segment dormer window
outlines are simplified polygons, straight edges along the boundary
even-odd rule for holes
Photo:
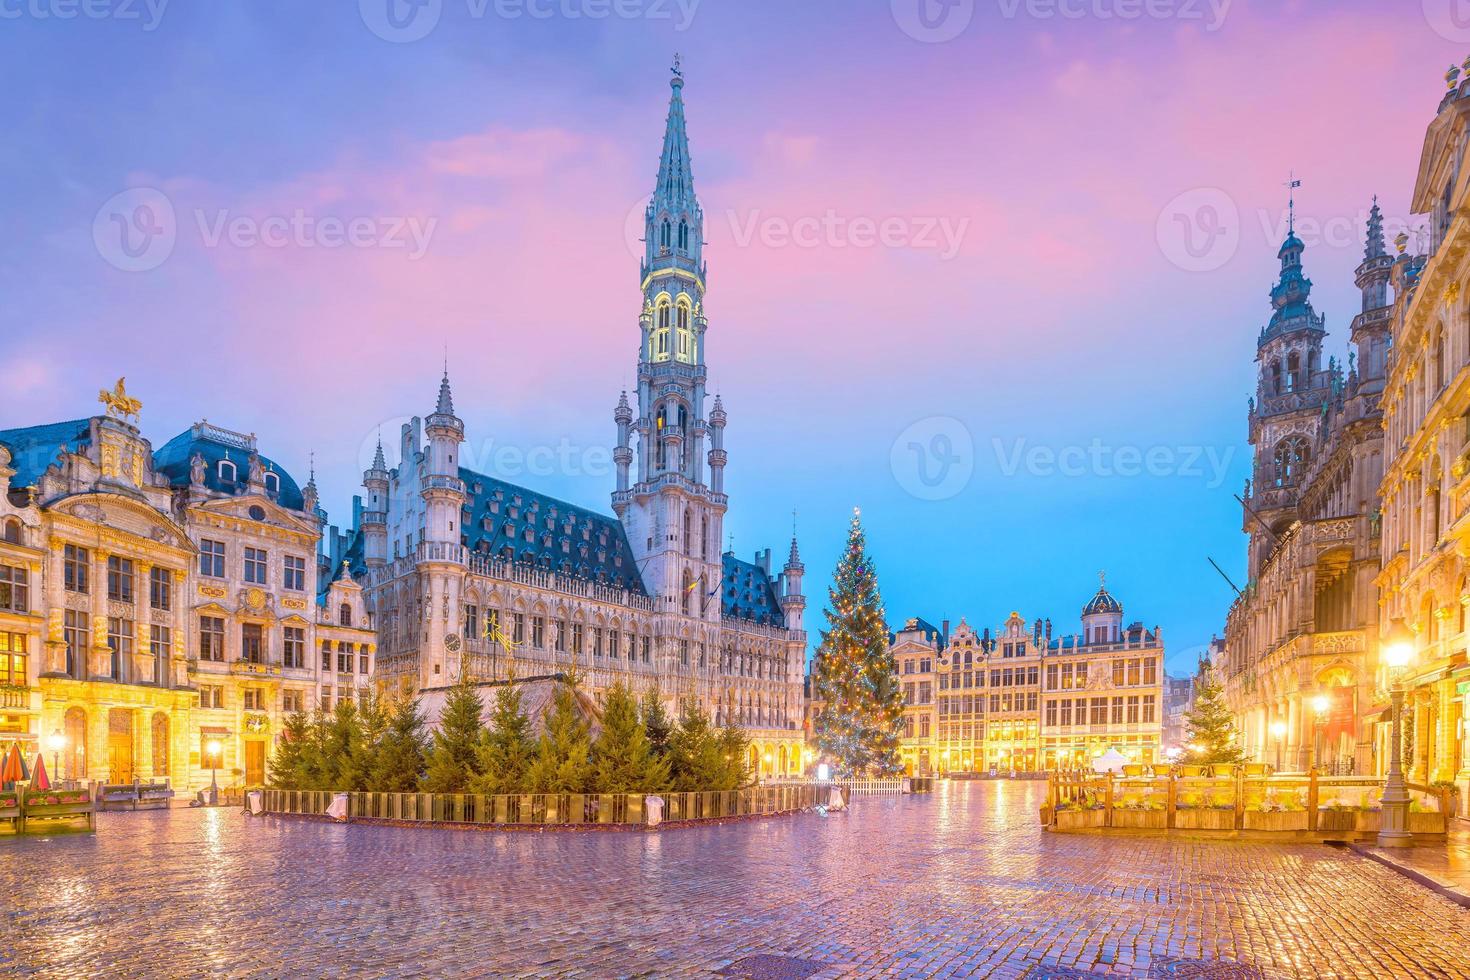
[[[264,479],[264,484],[268,493],[273,494],[279,494],[280,490],[280,479],[279,474],[272,472],[266,472]]]
[[[237,468],[233,461],[225,459],[219,461],[217,468],[217,475],[220,482],[225,483],[234,483],[237,479]]]

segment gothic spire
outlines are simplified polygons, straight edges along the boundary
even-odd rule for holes
[[[1382,216],[1376,195],[1374,195],[1373,202],[1368,219],[1364,259],[1368,260],[1386,255]]]
[[[654,197],[655,206],[661,205],[669,211],[685,210],[693,203],[694,195],[688,140],[681,91],[684,81],[678,56],[676,55],[670,84],[672,88]]]
[[[372,470],[377,471],[386,471],[386,465],[381,438],[381,432],[379,432],[376,446],[375,455],[372,464]]]
[[[435,415],[454,416],[454,411],[449,380],[446,367],[440,385]]]

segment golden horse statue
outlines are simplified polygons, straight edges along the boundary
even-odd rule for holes
[[[125,377],[120,377],[117,381],[114,389],[110,391],[104,389],[99,391],[98,399],[106,408],[108,415],[123,420],[130,418],[136,419],[139,415],[142,405],[141,401],[128,395],[125,388]]]

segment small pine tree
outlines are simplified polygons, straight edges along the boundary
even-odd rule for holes
[[[814,698],[822,704],[814,723],[819,753],[831,759],[838,774],[888,776],[903,771],[898,750],[902,723],[903,695],[890,643],[875,570],[866,550],[865,534],[856,510],[850,524],[847,548],[837,566],[825,614],[829,628],[822,635],[813,666]]]
[[[369,777],[370,789],[379,792],[411,792],[419,789],[426,764],[428,738],[424,730],[424,719],[419,709],[417,696],[403,694],[395,700],[388,714],[388,724],[373,755],[371,772]]]
[[[1184,757],[1187,762],[1198,765],[1235,764],[1245,761],[1244,754],[1238,742],[1230,709],[1224,698],[1223,689],[1215,679],[1210,662],[1206,660],[1201,662],[1196,682],[1194,702],[1185,717],[1188,747]]]
[[[484,728],[482,717],[483,703],[472,680],[466,674],[448,691],[437,729],[433,732],[433,742],[423,783],[423,791],[433,793],[462,793],[468,791],[471,782],[480,772],[478,750]]]
[[[662,694],[657,682],[645,689],[640,705],[640,710],[645,731],[653,753],[657,756],[667,758],[670,750],[670,742],[674,725],[664,705]]]
[[[362,754],[363,737],[361,724],[355,700],[349,696],[338,700],[330,716],[326,718],[323,734],[322,759],[322,777],[325,784],[323,788],[344,791],[354,790],[355,764]]]
[[[331,718],[319,703],[311,714],[301,751],[302,788],[316,790],[333,789],[332,781],[335,777],[335,772],[329,756],[327,738]]]
[[[524,711],[522,695],[512,676],[509,683],[497,691],[490,724],[484,729],[477,749],[479,773],[470,783],[471,791],[486,794],[514,794],[528,791],[530,769],[536,757],[537,744],[529,721]]]
[[[673,774],[673,788],[678,791],[708,791],[723,788],[729,773],[727,762],[722,753],[719,737],[712,728],[707,714],[696,698],[690,697],[682,701],[680,723],[669,739]]]
[[[609,690],[604,699],[602,731],[594,744],[593,753],[596,791],[604,793],[642,793],[659,792],[667,789],[670,779],[670,767],[667,759],[655,753],[639,714],[639,703],[625,684],[618,682]]]
[[[728,724],[719,733],[719,749],[725,764],[723,777],[719,789],[732,790],[744,787],[751,781],[752,775],[749,768],[748,761],[750,742],[743,730],[732,724]]]
[[[591,741],[589,728],[578,709],[575,693],[575,679],[555,684],[552,709],[545,718],[545,730],[539,741],[537,755],[529,773],[530,791],[541,793],[582,793],[592,790],[593,768],[590,761]]]
[[[271,759],[269,782],[273,788],[295,790],[306,788],[309,776],[306,769],[311,725],[311,719],[305,712],[295,711],[288,715],[285,721],[277,748]]]
[[[354,791],[367,791],[370,787],[376,765],[375,760],[390,722],[388,708],[380,694],[374,690],[368,690],[359,701],[357,715],[360,737],[346,769],[351,775],[344,785]]]

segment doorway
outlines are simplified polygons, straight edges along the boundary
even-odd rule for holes
[[[258,787],[265,785],[265,769],[266,743],[262,740],[245,740],[245,782],[248,787]]]
[[[113,784],[131,783],[134,778],[134,751],[133,714],[131,710],[115,708],[109,711],[108,742],[108,781]]]

